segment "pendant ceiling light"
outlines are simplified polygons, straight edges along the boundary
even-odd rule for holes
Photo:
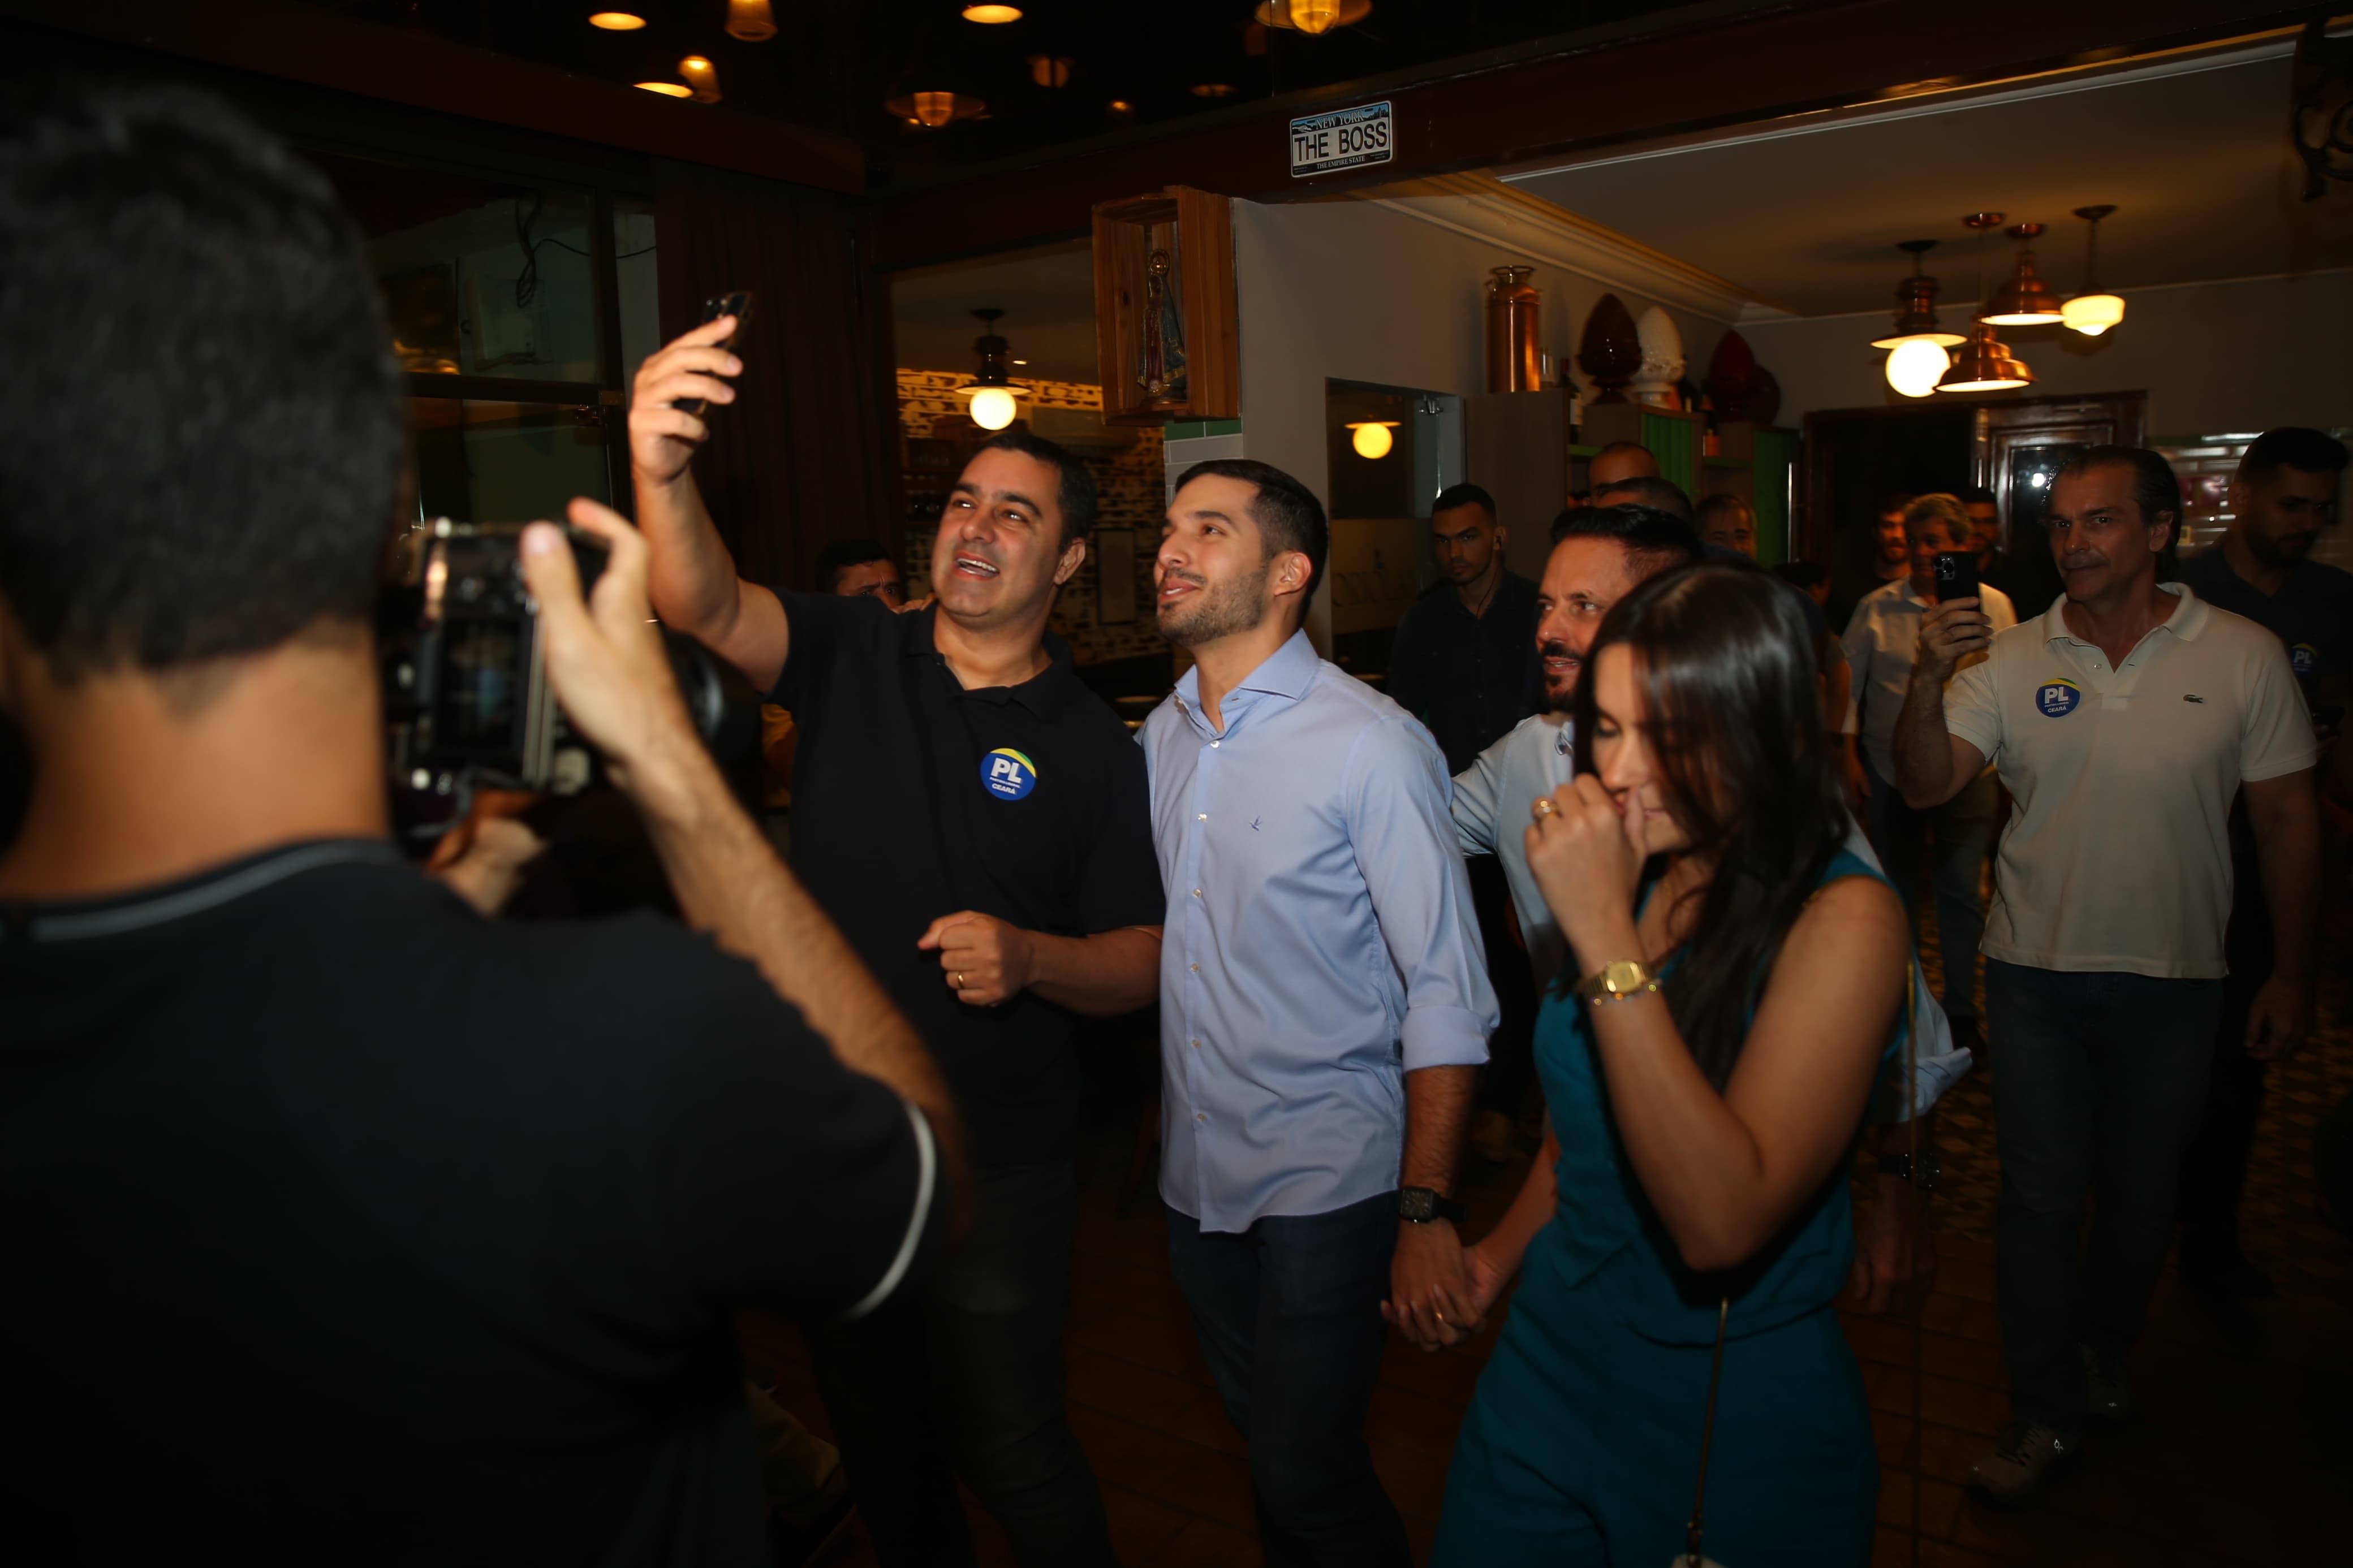
[[[2116,210],[2112,203],[2075,208],[2073,215],[2085,220],[2088,226],[2084,290],[2068,300],[2063,307],[2063,321],[2067,328],[2087,336],[2098,336],[2122,321],[2126,303],[2118,296],[2097,289],[2096,236],[2098,222]]]
[[[1897,306],[1893,331],[1872,343],[1873,347],[1893,350],[1917,339],[1943,347],[1958,346],[1966,341],[1965,334],[1946,331],[1939,326],[1935,305],[1940,288],[1938,279],[1921,271],[1922,258],[1939,242],[1932,238],[1901,241],[1896,247],[1912,255],[1915,271],[1899,283],[1895,295]]]
[[[986,101],[971,95],[955,91],[943,84],[931,88],[897,92],[884,100],[885,111],[910,123],[929,130],[939,130],[956,121],[973,118],[987,110]]]
[[[1377,460],[1392,451],[1394,442],[1391,433],[1402,421],[1368,421],[1350,423],[1345,426],[1352,432],[1351,446],[1357,455],[1369,460]]]
[[[995,321],[1004,314],[1001,309],[988,308],[973,310],[971,313],[984,323],[984,332],[974,344],[980,362],[974,378],[957,390],[957,395],[965,402],[967,414],[981,429],[1000,430],[1011,424],[1018,413],[1018,399],[1029,395],[1030,389],[1011,380],[1008,367],[1009,342],[996,331]]]
[[[1024,13],[1018,6],[1008,4],[966,4],[960,12],[964,19],[979,25],[1006,25],[1020,20]]]
[[[2002,390],[2032,384],[2032,373],[1999,341],[1987,316],[1979,315],[1959,353],[1935,385],[1938,392],[1971,392]],[[1979,233],[1981,258],[1983,236],[2003,222],[2003,214],[1988,212],[1965,216],[1963,224]]]
[[[728,0],[725,30],[729,36],[744,42],[764,42],[773,37],[776,31],[770,0]]]
[[[1362,22],[1373,10],[1371,0],[1261,0],[1253,12],[1254,19],[1262,26],[1318,36]]]
[[[2032,249],[2022,249],[2013,276],[1987,300],[1980,319],[1996,325],[2040,325],[2058,322],[2063,318],[2060,296],[2034,272]],[[2043,224],[2029,222],[2014,225],[2007,231],[2012,238],[2030,244],[2044,231]]]
[[[679,74],[691,90],[691,97],[698,102],[712,103],[720,101],[722,96],[717,80],[715,67],[710,59],[699,55],[690,55],[678,61]]]
[[[607,31],[632,31],[644,28],[647,25],[645,17],[633,12],[611,10],[592,13],[587,19],[592,26]]]

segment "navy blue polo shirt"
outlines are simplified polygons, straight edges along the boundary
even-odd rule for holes
[[[1146,761],[1123,721],[1076,678],[1068,645],[1048,635],[1049,668],[1018,686],[965,689],[933,642],[936,606],[896,616],[874,599],[779,592],[789,623],[789,658],[769,700],[791,710],[799,731],[793,775],[792,864],[805,884],[933,1049],[965,1115],[977,1163],[999,1166],[1066,1158],[1072,1152],[1081,1089],[1073,1015],[1029,994],[988,1009],[958,1003],[934,952],[918,951],[916,941],[936,917],[972,909],[1028,929],[1070,937],[1163,922],[1166,910],[1151,835]]]
[[[2206,603],[2257,622],[2282,639],[2309,706],[2322,679],[2353,674],[2353,573],[2307,559],[2292,567],[2277,594],[2265,594],[2236,574],[2219,542],[2181,562],[2175,574]]]

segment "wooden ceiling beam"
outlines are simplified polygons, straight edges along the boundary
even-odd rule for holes
[[[834,134],[667,98],[442,40],[427,34],[352,20],[320,6],[231,0],[0,0],[0,16],[64,32],[234,69],[563,138],[849,194],[864,189],[864,155],[853,142]]]
[[[1866,101],[1926,79],[1967,84],[2297,24],[2305,14],[2242,0],[1831,0],[1831,4],[1695,6],[1531,46],[1521,59],[1494,58],[1436,79],[1361,81],[1010,160],[921,186],[877,193],[871,205],[872,265],[892,270],[1084,235],[1092,205],[1182,184],[1256,200],[1282,200],[1537,158],[1642,138]],[[1385,98],[1395,103],[1396,162],[1346,174],[1294,181],[1289,171],[1287,121],[1297,115]]]

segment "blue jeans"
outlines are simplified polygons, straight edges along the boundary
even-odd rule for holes
[[[2223,995],[2222,981],[2163,979],[2127,973],[2054,972],[1988,960],[1986,981],[1989,1032],[1996,1047],[1992,1089],[2001,1184],[1997,1228],[1998,1300],[2015,1415],[2079,1432],[2087,1406],[2082,1347],[2121,1352],[2137,1340],[2169,1240],[2180,1160],[2200,1121]],[[2098,1199],[2086,1258],[2078,1244],[2087,1192]]]
[[[1197,1220],[1171,1209],[1167,1215],[1171,1263],[1229,1417],[1247,1438],[1265,1563],[1271,1568],[1405,1567],[1411,1560],[1401,1521],[1373,1470],[1363,1426],[1387,1332],[1377,1305],[1387,1298],[1398,1221],[1392,1193],[1316,1216],[1264,1216],[1242,1233],[1203,1232]]]
[[[976,1560],[955,1481],[961,1476],[1006,1531],[1022,1568],[1096,1568],[1115,1561],[1095,1479],[1066,1418],[1063,1336],[1077,1205],[1076,1165],[1067,1161],[976,1172],[972,1234],[922,1282],[910,1284],[867,1319],[808,1330],[818,1378],[879,1560],[889,1568],[953,1568]]]
[[[1932,837],[1935,854],[1930,871],[1944,979],[1942,1005],[1949,1018],[1973,1021],[1977,1016],[1973,978],[1986,916],[1981,879],[1996,826],[2000,790],[1995,774],[1988,772],[1943,805],[1923,813],[1907,806],[1895,788],[1866,760],[1869,796],[1866,807],[1868,833],[1888,875],[1910,914],[1915,949],[1921,935],[1916,890]]]

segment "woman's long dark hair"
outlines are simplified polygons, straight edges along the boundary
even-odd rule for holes
[[[1633,657],[1646,710],[1642,723],[1671,810],[1697,854],[1715,867],[1665,994],[1679,1030],[1701,1069],[1720,1092],[1728,1081],[1746,1039],[1747,1017],[1790,927],[1849,833],[1851,820],[1827,737],[1810,637],[1798,592],[1755,568],[1705,565],[1653,577],[1610,609],[1588,656],[1574,702],[1579,770],[1596,773],[1595,672],[1603,649],[1623,645]]]

